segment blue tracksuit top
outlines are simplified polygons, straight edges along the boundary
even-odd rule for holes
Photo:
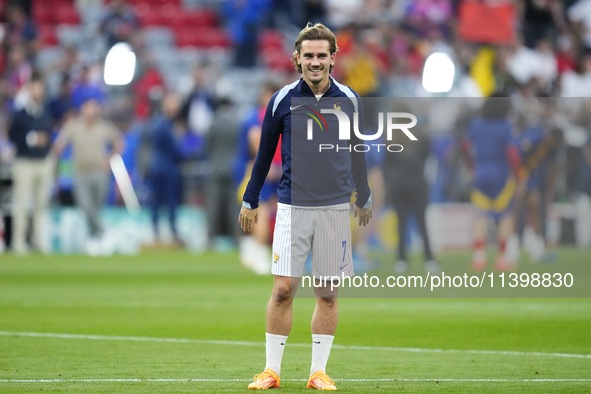
[[[283,174],[278,185],[278,202],[294,206],[315,207],[335,205],[349,202],[353,191],[356,190],[356,205],[361,208],[368,208],[371,204],[371,194],[367,179],[367,166],[363,149],[356,150],[351,148],[364,142],[351,131],[351,140],[339,140],[339,124],[335,115],[326,113],[319,116],[322,109],[339,109],[346,113],[353,125],[353,112],[359,112],[359,130],[363,129],[362,104],[358,94],[348,87],[330,78],[330,87],[318,101],[307,83],[302,79],[284,87],[273,95],[268,104],[263,122],[259,148],[254,164],[251,177],[243,197],[243,206],[253,209],[258,207],[260,192],[270,167],[281,134],[281,153]],[[319,144],[331,145],[336,148],[320,150]],[[313,140],[309,139],[308,128],[313,125]]]

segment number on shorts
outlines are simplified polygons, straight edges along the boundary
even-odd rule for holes
[[[346,243],[347,241],[346,240],[342,242],[342,245],[344,249],[343,253],[343,257],[342,262],[346,261],[345,260],[346,250]]]

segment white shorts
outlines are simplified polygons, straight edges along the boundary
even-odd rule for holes
[[[353,275],[349,209],[326,209],[286,208],[278,207],[274,233],[272,275],[300,278],[303,274],[304,266],[310,251],[312,259],[312,273],[313,277],[328,276],[348,277]]]

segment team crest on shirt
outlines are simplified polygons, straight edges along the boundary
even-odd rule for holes
[[[335,102],[334,106],[334,110],[335,109],[340,111],[341,109],[340,105],[339,105],[340,103],[339,102]]]
[[[274,261],[272,262],[277,263],[278,263],[279,257],[280,256],[276,253],[274,253]]]

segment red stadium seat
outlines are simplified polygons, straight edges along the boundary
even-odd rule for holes
[[[226,48],[230,46],[231,44],[229,37],[225,31],[221,29],[211,28],[203,28],[199,29],[194,29],[176,30],[176,42],[178,47],[194,46],[198,48],[210,48],[217,47]]]
[[[64,6],[69,6],[73,7],[75,5],[75,1],[73,0],[38,0],[33,2],[36,4],[37,3],[43,3],[47,5],[50,8],[54,9],[58,7]]]
[[[200,41],[196,35],[189,31],[184,29],[179,30],[175,30],[175,37],[176,45],[181,48],[190,46],[194,47],[198,47],[200,45]]]
[[[141,26],[163,26],[165,21],[159,9],[153,8],[155,7],[151,7],[145,10],[147,11],[142,13],[138,12],[138,18]]]
[[[229,37],[225,30],[221,29],[213,28],[203,28],[195,31],[195,34],[199,36],[202,41],[202,46],[208,48],[217,47],[226,48],[230,46],[231,42]]]
[[[170,27],[173,31],[183,31],[187,29],[187,27],[185,23],[186,16],[182,13],[178,13],[178,14],[169,15],[169,16],[165,18],[166,26]]]
[[[161,13],[164,25],[172,27],[184,24],[184,16],[185,12],[176,4],[170,3],[158,7],[160,13]]]
[[[281,49],[275,49],[269,48],[262,53],[262,57],[265,64],[269,69],[281,71],[294,71],[293,66],[291,62],[291,55]]]
[[[55,30],[55,26],[46,24],[39,26],[39,35],[41,42],[45,47],[50,46],[54,46],[58,45],[59,41]]]
[[[140,16],[145,14],[149,12],[153,7],[150,3],[146,3],[146,2],[147,1],[143,0],[142,1],[135,4],[134,3],[134,8],[135,12],[139,19]]]
[[[269,49],[283,49],[284,43],[283,36],[279,31],[273,30],[265,30],[259,35],[258,42],[259,49],[262,51]]]
[[[55,8],[55,21],[57,24],[76,25],[80,25],[80,16],[74,6],[70,5],[62,5]]]
[[[46,3],[36,2],[33,7],[32,12],[32,16],[34,21],[38,24],[50,24],[54,23],[54,13],[52,12],[50,7],[48,7]]]
[[[198,27],[216,27],[218,24],[218,20],[217,16],[213,11],[207,10],[199,10],[197,11],[187,12],[184,14],[185,20],[185,25],[193,28]]]

